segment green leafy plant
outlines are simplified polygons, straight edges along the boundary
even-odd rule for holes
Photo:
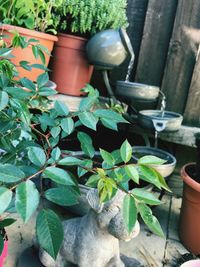
[[[4,60],[8,63],[12,52],[12,48],[0,48],[0,174],[0,214],[4,222],[11,207],[13,207],[22,219],[26,223],[39,207],[40,199],[44,198],[61,206],[68,206],[77,203],[77,198],[80,193],[78,184],[86,173],[88,176],[87,185],[98,188],[100,201],[104,202],[112,198],[119,189],[126,193],[123,205],[123,215],[128,231],[132,230],[139,214],[151,230],[158,235],[163,236],[162,230],[158,221],[151,211],[149,205],[157,205],[161,202],[152,194],[143,189],[136,188],[129,190],[128,183],[131,179],[138,185],[141,179],[147,181],[159,188],[169,190],[163,178],[149,165],[165,163],[161,159],[151,156],[145,156],[136,163],[132,163],[132,148],[126,139],[118,150],[111,153],[100,148],[100,160],[97,167],[94,159],[95,151],[91,137],[83,127],[96,131],[98,123],[116,131],[118,123],[127,123],[123,116],[110,109],[92,109],[98,100],[98,91],[89,85],[85,89],[88,95],[82,100],[78,111],[72,112],[60,101],[53,102],[48,99],[49,95],[55,94],[54,90],[46,86],[49,78],[47,73],[40,74],[35,84],[26,78],[15,80],[16,73],[13,65],[9,65],[4,69]],[[62,225],[58,215],[50,209],[41,208],[38,212],[36,223],[36,231],[39,243],[52,257],[56,258],[63,239]],[[70,150],[61,151],[60,143],[71,136],[73,133],[80,142],[80,148],[84,153],[84,157],[77,156]],[[45,185],[46,180],[53,182],[51,188]],[[76,169],[76,178],[71,172],[71,166]],[[6,73],[9,68],[9,75]]]
[[[61,23],[60,27],[62,31],[65,31],[82,34],[94,34],[100,31],[111,28],[116,29],[122,27],[127,27],[127,21],[126,12],[127,0],[112,0],[108,1],[104,0],[65,0],[62,6],[55,10],[55,14],[61,16]]]
[[[1,22],[5,24],[9,24],[17,26],[25,27],[25,28],[37,30],[43,32],[50,32],[56,35],[56,29],[59,23],[59,19],[56,15],[55,17],[52,9],[60,7],[64,0],[51,0],[47,1],[43,0],[0,0],[0,12]]]

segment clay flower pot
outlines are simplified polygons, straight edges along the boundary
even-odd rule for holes
[[[63,34],[58,34],[58,41],[55,46],[53,53],[53,57],[51,63],[52,74],[51,75],[51,80],[57,84],[57,91],[63,94],[71,95],[76,96],[80,96],[81,94],[80,90],[89,82],[93,71],[93,66],[89,65],[88,61],[86,57],[86,45],[87,39],[71,35]]]
[[[4,247],[1,255],[0,256],[0,267],[3,267],[4,265],[4,263],[8,253],[8,241],[6,241],[8,240],[4,241]]]
[[[39,41],[40,44],[48,49],[51,54],[51,50],[52,51],[54,43],[55,42],[57,41],[57,37],[52,35],[20,27],[9,25],[2,25],[1,27],[0,25],[0,30],[4,29],[3,30],[2,34],[10,37],[8,38],[4,38],[4,41],[9,45],[11,44],[11,40],[14,34],[8,31],[12,30],[17,31],[20,35],[25,37],[28,39],[33,38]],[[27,61],[31,64],[42,64],[40,58],[35,58],[32,52],[32,47],[31,45],[26,48],[23,49],[19,47],[14,49],[12,53],[14,57],[10,60],[17,66],[17,70],[19,71],[19,77],[21,78],[26,77],[32,81],[36,81],[36,79],[40,74],[44,72],[45,71],[35,68],[34,68],[30,71],[26,70],[23,68],[19,66],[19,62],[22,61]],[[50,55],[45,54],[44,52],[46,61],[46,65],[47,67],[50,59]]]
[[[179,233],[180,239],[187,249],[196,255],[200,255],[200,184],[195,181],[190,174],[195,172],[195,163],[190,163],[186,165],[181,169],[181,176],[184,182],[183,197],[180,218],[179,229]]]

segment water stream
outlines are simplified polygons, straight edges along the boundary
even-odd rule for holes
[[[134,61],[134,56],[132,56],[130,62],[128,66],[127,75],[126,74],[125,82],[129,82],[132,69],[133,69]]]

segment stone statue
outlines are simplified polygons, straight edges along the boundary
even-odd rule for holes
[[[128,241],[135,237],[139,234],[140,228],[138,221],[136,223],[131,234],[128,233],[125,227],[122,216],[122,204],[125,193],[121,191],[118,191],[114,198],[107,202],[102,204],[100,204],[96,188],[92,189],[88,192],[87,197],[88,201],[91,208],[85,216],[77,218],[70,219],[63,222],[64,232],[64,239],[56,261],[44,251],[40,249],[40,259],[44,266],[49,267],[65,267],[69,266],[88,267],[124,267],[125,265],[120,257],[119,246],[119,240]],[[140,266],[136,260],[137,264],[129,266]],[[74,264],[76,265],[70,265],[70,263]]]

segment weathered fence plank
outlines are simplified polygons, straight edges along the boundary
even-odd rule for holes
[[[183,113],[185,106],[189,88],[195,63],[195,54],[193,50],[190,42],[184,31],[184,26],[200,28],[200,21],[199,17],[200,11],[200,0],[179,0],[178,5],[174,28],[171,41],[164,75],[162,85],[162,90],[165,94],[167,98],[167,109],[175,111],[181,113]]]
[[[189,91],[189,95],[187,101],[186,108],[184,114],[184,121],[187,125],[196,126],[200,126],[200,58],[199,56],[195,66],[192,79],[191,84]]]
[[[131,76],[131,80],[133,80],[134,73],[136,68],[139,51],[143,32],[144,23],[145,19],[148,0],[128,0],[127,13],[129,24],[127,31],[134,50],[135,55],[135,59],[133,71]],[[114,86],[116,80],[124,80],[126,76],[128,64],[130,59],[127,59],[120,67],[113,70],[111,74],[111,82]]]
[[[160,86],[162,81],[163,73],[167,56],[169,44],[173,28],[177,5],[177,0],[159,0],[161,1],[154,0],[150,0],[148,6],[143,35],[139,56],[135,80],[139,82]]]

